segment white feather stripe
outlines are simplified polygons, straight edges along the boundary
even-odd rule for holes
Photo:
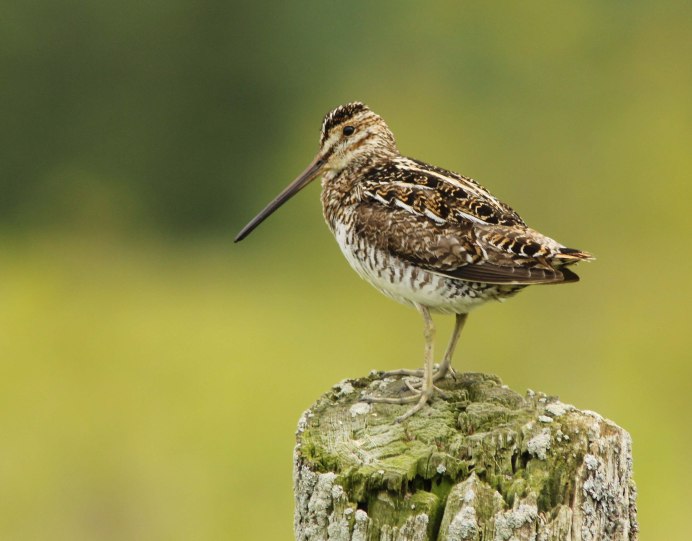
[[[437,223],[442,224],[446,223],[446,220],[445,220],[439,216],[438,216],[428,209],[426,209],[423,214]]]
[[[407,211],[412,214],[419,216],[421,215],[421,213],[417,211],[412,207],[408,205],[399,199],[398,198],[394,198],[394,202],[395,206],[397,206]]]
[[[475,223],[487,225],[489,223],[477,217],[467,213],[457,210],[453,211],[459,216]]]
[[[389,204],[389,201],[388,201],[375,192],[372,192],[368,190],[365,190],[364,193],[374,199],[386,206],[390,205]]]
[[[470,183],[463,183],[457,179],[429,169],[422,168],[415,162],[406,158],[397,161],[397,167],[400,169],[406,169],[432,176],[483,199],[489,200],[500,210],[504,210],[500,201],[489,193],[483,189]]]
[[[364,193],[374,199],[386,206],[389,206],[393,200],[394,205],[407,211],[414,215],[419,216],[424,215],[437,223],[443,224],[448,221],[436,215],[431,211],[427,209],[422,214],[396,197],[391,201],[384,198],[377,193],[369,190],[365,190]],[[472,222],[485,225],[489,223],[475,216],[456,209],[454,213],[459,216]],[[410,184],[406,187],[410,188]]]

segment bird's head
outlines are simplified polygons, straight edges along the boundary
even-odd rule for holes
[[[361,102],[355,102],[340,106],[325,115],[321,129],[319,158],[324,161],[323,170],[338,171],[363,158],[370,159],[379,157],[386,158],[398,153],[393,134],[382,118]]]
[[[236,243],[244,238],[272,213],[300,190],[324,172],[337,172],[355,163],[387,158],[398,154],[394,136],[382,118],[359,101],[339,106],[325,115],[322,123],[320,141],[320,149],[317,155],[307,168],[251,221],[246,225],[236,237]]]

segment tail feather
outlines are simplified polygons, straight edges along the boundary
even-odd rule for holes
[[[569,265],[581,261],[592,261],[596,258],[591,254],[587,252],[576,249],[566,248],[560,248],[559,253],[555,254],[555,258],[561,263],[565,265]]]
[[[563,283],[567,283],[576,282],[580,280],[579,276],[577,274],[565,267],[564,267],[560,269],[560,273],[562,274],[563,278]]]

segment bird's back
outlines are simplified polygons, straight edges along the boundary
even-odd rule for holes
[[[578,276],[564,267],[578,261],[592,258],[588,253],[568,248],[528,227],[517,213],[472,179],[413,159],[399,156],[355,170],[344,171],[323,183],[323,201],[327,220],[349,262],[360,275],[386,294],[402,302],[426,302],[439,310],[461,313],[467,311],[466,306],[510,295],[527,285],[576,281]]]

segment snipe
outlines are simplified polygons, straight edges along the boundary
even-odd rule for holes
[[[401,155],[392,133],[382,118],[359,101],[338,107],[326,115],[322,124],[319,152],[307,169],[248,224],[236,237],[236,242],[244,238],[281,205],[318,176],[322,176],[322,202],[324,217],[347,260],[359,275],[388,297],[414,307],[422,314],[425,324],[425,361],[423,370],[399,370],[384,374],[423,377],[420,390],[409,384],[412,395],[394,399],[367,397],[368,402],[417,403],[397,420],[403,420],[421,409],[437,389],[435,383],[450,371],[452,356],[469,310],[487,301],[507,298],[529,285],[573,282],[579,279],[567,266],[593,257],[586,252],[566,247],[528,227],[515,211],[500,201],[472,179]],[[434,328],[430,311],[456,314],[456,324],[442,360],[436,370],[433,363]]]

